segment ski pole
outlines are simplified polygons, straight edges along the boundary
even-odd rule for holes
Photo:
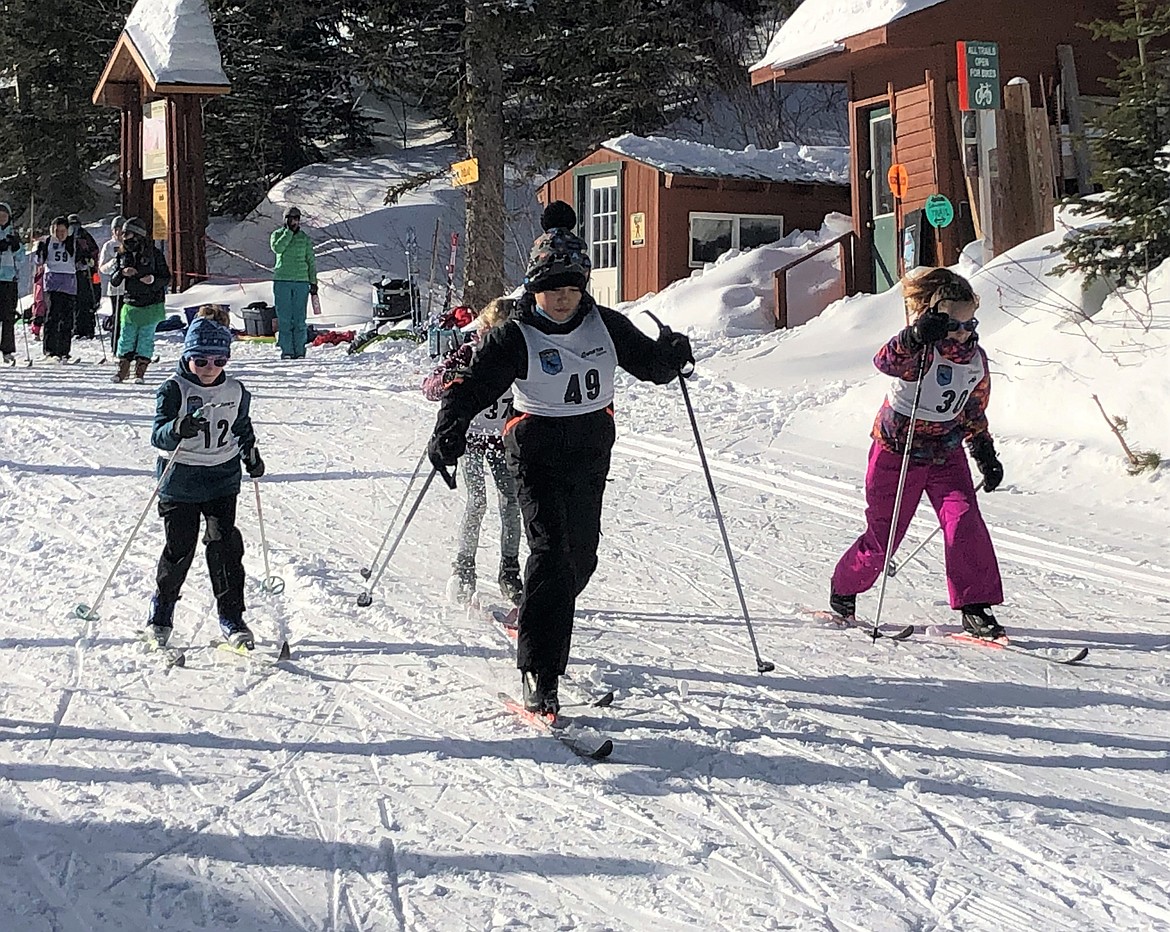
[[[941,525],[939,525],[902,561],[902,566],[906,565],[912,559],[941,531]],[[891,555],[886,573],[891,577],[895,577],[900,567]],[[977,492],[983,488],[983,479],[973,488]]]
[[[267,546],[261,502],[259,482],[258,478],[253,478],[253,482],[263,557],[265,575],[261,590],[271,594],[277,594],[284,591],[285,583],[282,578],[271,574],[270,570],[268,546]]]
[[[421,470],[426,454],[425,448],[412,474],[394,515],[391,519],[379,546],[369,566],[364,566],[360,569],[360,573],[364,579],[369,579],[385,547],[395,523],[406,501],[410,491]]]
[[[907,432],[906,445],[902,461],[885,555],[877,606],[871,634],[872,642],[876,643],[879,636],[879,628],[887,582],[891,575],[890,568],[900,515],[901,506],[910,457],[922,387],[927,367],[927,360],[930,344],[923,346],[916,387]]]
[[[685,382],[685,375],[680,371],[678,380],[694,435],[697,449],[706,480],[710,496],[735,585],[747,631],[759,673],[771,672],[776,668],[772,662],[763,660],[760,654],[735,561],[702,441],[694,411]],[[666,329],[665,325],[651,312],[644,311],[662,330]]]
[[[74,613],[78,618],[88,621],[98,619],[97,609],[139,530],[150,508],[174,466],[181,447],[181,440],[168,459],[163,471],[133,529],[117,558],[92,605],[81,603],[75,607]],[[204,410],[220,406],[225,403],[212,403],[199,408],[193,415],[196,419],[202,419]]]
[[[22,316],[23,330],[23,338],[26,351],[26,360],[25,367],[31,367],[33,365],[28,337],[29,321]]]
[[[390,562],[397,547],[403,538],[436,474],[441,471],[437,467],[432,469],[422,486],[400,529],[381,566],[367,589],[360,593],[357,599],[357,604],[361,607],[367,607],[372,604],[372,593]],[[443,468],[442,476],[452,490],[455,486],[454,477]]]

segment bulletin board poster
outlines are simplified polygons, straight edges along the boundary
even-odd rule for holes
[[[148,102],[144,108],[142,127],[142,176],[144,180],[165,178],[168,170],[167,147],[167,139],[166,100]]]

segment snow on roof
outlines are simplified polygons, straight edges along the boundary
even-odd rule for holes
[[[222,61],[206,0],[138,0],[127,19],[124,31],[142,57],[156,84],[183,84],[225,86],[230,84],[222,68]]]
[[[761,150],[751,146],[744,150],[729,150],[695,142],[657,137],[639,137],[629,133],[604,141],[603,147],[664,171],[686,175],[713,177],[754,179],[784,182],[849,184],[849,151],[847,147],[817,147],[783,143],[775,149]]]
[[[766,68],[783,69],[843,49],[843,40],[887,25],[903,17],[938,4],[946,0],[804,0],[773,37],[765,54],[750,70]]]

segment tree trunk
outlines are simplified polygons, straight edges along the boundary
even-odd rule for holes
[[[504,197],[503,80],[498,50],[504,46],[500,33],[499,16],[484,10],[484,0],[465,0],[465,66],[464,119],[469,157],[477,159],[479,180],[466,188],[466,250],[463,303],[480,309],[489,301],[503,294],[507,286],[504,269],[504,228],[506,219]]]

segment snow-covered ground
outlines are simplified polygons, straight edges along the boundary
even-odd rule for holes
[[[424,348],[389,340],[356,357],[325,347],[293,365],[267,345],[238,345],[230,367],[254,390],[253,416],[269,471],[260,484],[273,569],[288,583],[283,594],[266,595],[252,486],[240,498],[252,626],[267,643],[290,639],[294,657],[283,669],[253,669],[204,647],[215,632],[214,604],[200,557],[175,620],[189,667],[170,671],[134,650],[161,544],[160,520],[150,512],[94,622],[78,621],[72,607],[92,601],[151,493],[153,388],[178,358],[178,335],[165,335],[147,387],[111,384],[97,345],[80,343],[81,364],[0,371],[0,709],[0,930],[703,930],[1170,930],[1170,592],[1167,469],[1132,478],[1090,394],[1127,421],[1132,444],[1170,454],[1167,269],[1152,277],[1150,295],[1080,295],[1079,283],[1044,278],[1046,241],[1036,241],[978,273],[980,333],[994,365],[991,421],[1007,474],[1003,490],[981,498],[1001,559],[1008,601],[999,613],[1020,646],[1047,653],[1089,647],[1087,664],[1068,668],[921,633],[955,621],[947,607],[937,538],[889,584],[883,616],[921,631],[902,645],[823,627],[801,609],[823,606],[833,562],[860,530],[867,431],[883,390],[869,357],[903,322],[897,294],[840,301],[811,323],[783,334],[766,329],[770,279],[758,253],[732,257],[649,300],[656,314],[692,332],[699,364],[689,385],[760,649],[776,671],[758,675],[679,389],[619,381],[617,448],[607,494],[600,568],[580,601],[570,678],[574,693],[617,691],[611,710],[572,710],[617,745],[610,761],[587,763],[502,710],[495,692],[519,686],[509,644],[476,613],[442,600],[463,493],[434,484],[367,609],[355,605],[368,564],[416,466],[436,413],[417,387],[431,365]],[[480,557],[481,592],[494,603],[498,533],[490,510]],[[907,544],[921,541],[935,525],[924,508]],[[395,207],[368,228],[386,242]],[[877,592],[860,599],[872,617]]]

